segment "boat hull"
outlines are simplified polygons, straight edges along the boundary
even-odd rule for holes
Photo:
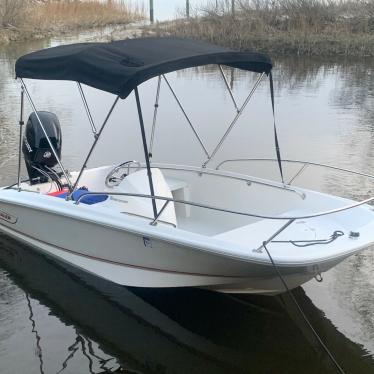
[[[202,287],[223,292],[237,293],[276,294],[286,291],[270,262],[263,263],[213,252],[192,246],[188,246],[168,240],[148,237],[143,233],[118,228],[102,222],[92,222],[85,219],[30,206],[0,202],[0,212],[6,212],[0,223],[0,230],[10,236],[30,245],[40,251],[100,277],[122,285],[141,287]],[[314,277],[318,273],[323,272],[334,266],[348,256],[344,255],[327,261],[298,265],[279,265],[280,270],[289,287],[294,288]]]

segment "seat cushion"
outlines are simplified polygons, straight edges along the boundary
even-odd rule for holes
[[[83,197],[80,201],[80,203],[91,205],[105,201],[108,197],[108,195],[104,194],[100,194],[102,195],[90,195]],[[73,192],[72,196],[72,200],[76,201],[81,196],[85,193],[89,192],[89,190],[85,187],[81,187]],[[53,196],[60,198],[64,198],[65,199],[69,192],[67,191],[61,190],[63,191],[59,191],[60,193],[56,192],[48,195]]]

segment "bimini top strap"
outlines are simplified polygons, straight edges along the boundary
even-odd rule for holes
[[[271,101],[272,107],[273,117],[274,137],[276,152],[279,169],[282,183],[284,183],[284,178],[283,173],[281,156],[278,138],[276,125],[275,116],[274,92],[273,83],[272,72],[269,73],[270,89]]]

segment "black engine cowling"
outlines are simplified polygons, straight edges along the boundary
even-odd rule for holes
[[[31,185],[32,184],[46,182],[48,179],[46,174],[51,175],[51,170],[58,162],[49,144],[46,136],[39,123],[35,113],[31,113],[27,122],[23,139],[22,149]],[[62,144],[61,129],[59,121],[56,115],[53,113],[45,111],[37,111],[38,115],[42,123],[46,133],[55,150],[59,159],[61,156],[61,148]]]

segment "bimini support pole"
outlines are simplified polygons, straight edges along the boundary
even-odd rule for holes
[[[234,118],[230,124],[228,128],[211,154],[203,164],[202,166],[204,169],[209,162],[210,162],[221,147],[226,138],[229,134],[234,126],[246,107],[257,88],[261,81],[265,73],[262,73],[259,77],[255,83],[255,84],[244,102]]]
[[[71,199],[71,196],[77,187],[81,177],[83,173],[87,166],[87,164],[96,145],[108,121],[120,97],[118,96],[117,96],[108,113],[99,131],[95,137],[95,139],[88,153],[81,169],[72,189],[70,193],[70,194],[67,195],[67,200]]]
[[[21,176],[21,162],[22,142],[22,137],[24,121],[23,119],[24,115],[24,89],[22,85],[21,89],[20,104],[20,110],[19,131],[19,142],[18,163],[18,167],[17,188],[19,192],[20,190],[20,186],[21,180],[20,182]]]
[[[207,149],[194,126],[193,125],[176,94],[165,75],[161,75],[167,84],[172,94],[181,110],[184,116],[192,130],[196,138],[200,144],[204,152],[208,158],[210,157]]]
[[[152,158],[153,154],[152,155],[153,150],[153,146],[155,133],[157,116],[159,104],[159,100],[161,84],[161,76],[159,76],[158,79],[157,89],[156,93],[156,97],[154,107],[154,112],[152,126],[151,136],[149,150],[149,157]]]
[[[40,118],[38,114],[35,106],[28,91],[23,79],[20,79],[22,87],[23,87],[24,91],[29,102],[35,115],[40,126],[45,136],[53,154],[59,165],[62,171],[69,186],[69,190],[73,189],[72,188],[72,184],[68,175],[62,164],[52,143],[48,135]]]
[[[89,122],[91,126],[92,131],[95,138],[99,135],[97,135],[97,130],[92,117],[87,101],[82,87],[80,82],[77,82],[78,89],[84,106]]]
[[[240,110],[238,106],[233,93],[226,76],[221,65],[218,65],[220,72],[225,84],[227,89],[229,93],[234,106],[237,112],[238,114]]]
[[[142,138],[143,145],[146,164],[147,171],[150,190],[150,194],[151,196],[155,196],[153,183],[151,170],[148,150],[146,138],[143,118],[141,106],[139,96],[138,88],[137,87],[134,89],[135,95],[137,108]],[[154,215],[154,219],[156,220],[158,215],[157,210],[155,198],[152,198],[152,206]]]

